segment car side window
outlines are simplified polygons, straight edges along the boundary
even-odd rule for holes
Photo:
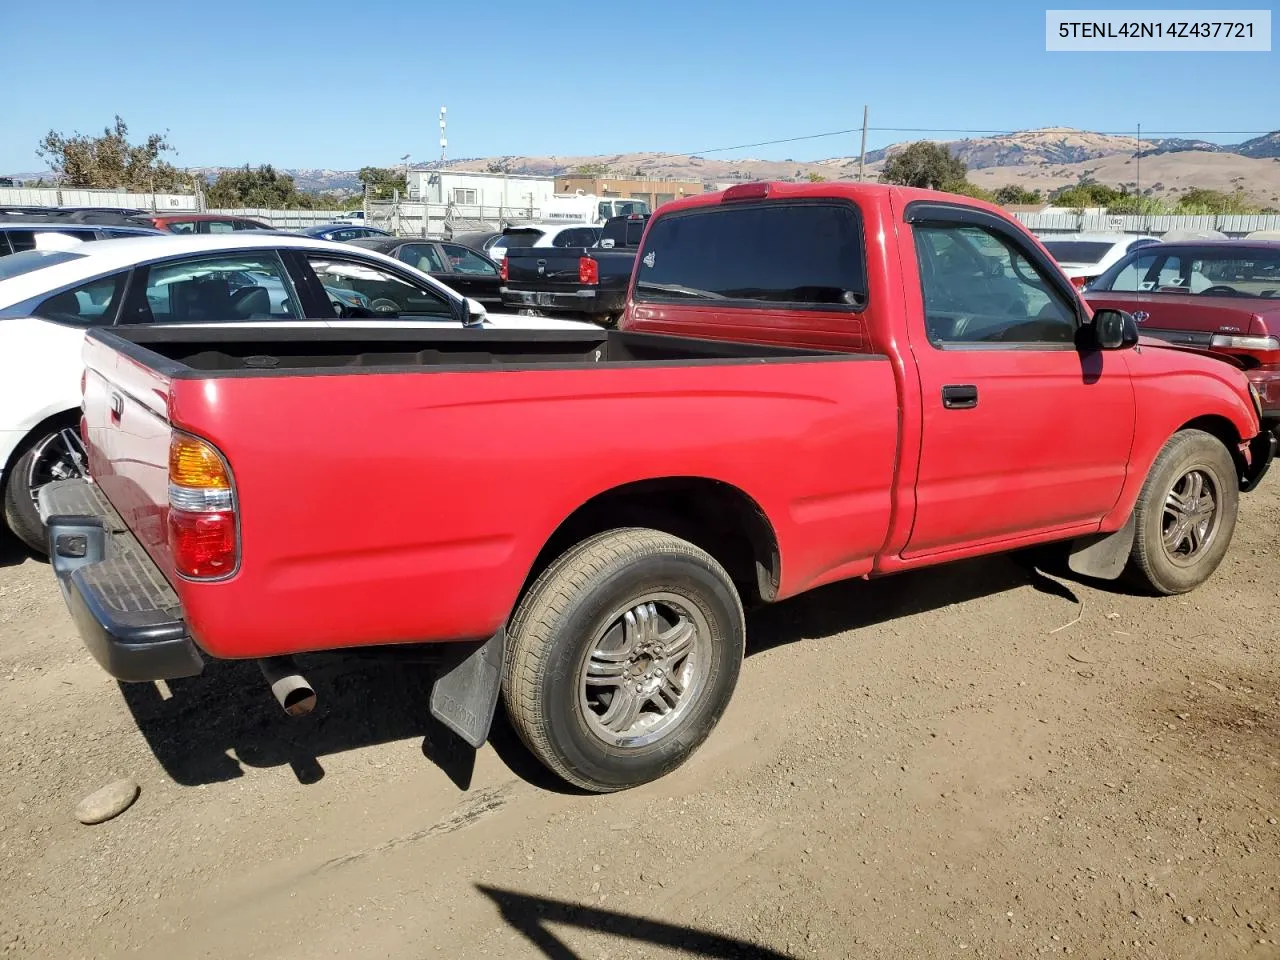
[[[419,244],[407,244],[399,248],[396,255],[398,259],[426,273],[442,273],[446,271],[433,244],[421,243]]]
[[[497,271],[494,266],[478,254],[468,248],[455,244],[442,244],[442,248],[445,254],[449,259],[452,271],[456,273],[481,276],[497,276]]]
[[[306,259],[323,286],[336,315],[341,318],[364,319],[413,319],[417,318],[452,320],[454,316],[451,302],[441,293],[367,261],[308,253]]]
[[[63,291],[45,300],[33,311],[34,315],[58,323],[80,326],[96,326],[110,323],[124,287],[126,272],[96,279],[69,290]]]
[[[250,252],[243,255],[222,255],[173,261],[151,266],[147,272],[144,303],[130,308],[127,322],[183,323],[236,322],[298,319],[298,299],[283,264],[274,254]]]
[[[929,338],[935,346],[1001,344],[1073,344],[1077,324],[1072,304],[1051,285],[1046,275],[1008,238],[979,226],[917,224],[913,227]]]

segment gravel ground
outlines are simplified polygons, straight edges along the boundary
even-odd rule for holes
[[[227,663],[172,686],[115,685],[82,650],[47,567],[0,542],[0,952],[37,957],[501,957],[596,958],[772,956],[807,957],[1280,957],[1280,677],[1275,619],[1280,568],[1280,478],[1243,499],[1235,545],[1211,583],[1185,598],[1139,598],[1041,574],[1023,557],[988,559],[871,583],[842,584],[751,616],[751,650],[733,705],[693,761],[658,784],[602,798],[566,792],[539,770],[504,725],[473,759],[428,722],[424,668],[387,660],[312,659],[321,707],[302,721],[283,717],[251,665]],[[74,819],[80,799],[119,777],[139,782],[142,795],[121,817],[92,827]]]

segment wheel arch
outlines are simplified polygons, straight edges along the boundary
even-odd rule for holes
[[[55,428],[69,426],[79,428],[79,408],[72,408],[48,414],[29,427],[14,446],[8,451],[3,463],[3,471],[0,475],[0,491],[7,487],[11,477],[11,472],[15,463],[30,447],[33,441],[45,432],[50,432]]]
[[[727,482],[696,476],[682,476],[633,481],[596,494],[571,512],[556,527],[539,552],[519,592],[522,597],[534,580],[565,550],[591,536],[620,527],[648,527],[683,538],[706,551],[724,567],[745,598],[767,602],[775,599],[781,575],[781,560],[777,536],[763,509],[749,494]]]

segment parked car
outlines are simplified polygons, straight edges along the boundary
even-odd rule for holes
[[[633,214],[612,218],[604,224],[600,240],[592,247],[511,248],[501,266],[502,285],[501,292],[502,303],[509,308],[527,311],[534,315],[561,315],[581,317],[602,325],[612,323],[623,312],[636,255],[650,215]]]
[[[431,276],[463,296],[473,298],[488,307],[501,307],[503,303],[498,264],[476,251],[459,243],[410,238],[398,238],[385,236],[377,238],[351,240],[352,245],[374,250],[402,261]]]
[[[490,329],[591,328],[572,322],[492,314],[407,264],[379,254],[309,238],[253,232],[204,237],[157,235],[141,239],[104,240],[60,250],[30,250],[0,259],[0,491],[9,528],[33,550],[42,551],[45,541],[34,504],[39,487],[53,479],[81,474],[84,456],[77,434],[81,343],[86,329],[118,325],[299,326],[312,336],[316,330],[346,325],[364,329],[401,330],[415,326],[458,327],[469,321]]]
[[[464,232],[450,236],[449,240],[477,251],[487,256],[493,244],[503,235],[501,230],[495,231]]]
[[[182,213],[156,213],[138,215],[132,218],[138,222],[170,233],[181,234],[213,234],[252,230],[266,230],[271,229],[268,225],[256,220],[244,217],[216,214]]]
[[[162,235],[159,230],[133,225],[105,226],[88,223],[70,221],[57,217],[44,217],[32,215],[24,217],[0,217],[0,257],[29,250],[74,246],[82,242],[134,236],[149,236]]]
[[[386,238],[394,236],[385,231],[370,227],[340,223],[317,225],[302,228],[295,232],[301,235],[337,242],[350,242],[355,240],[377,238]]]
[[[1280,428],[1280,240],[1187,241],[1146,246],[1126,256],[1090,285],[1085,297],[1092,306],[1130,311],[1145,335],[1180,344],[1186,344],[1228,354],[1244,366],[1246,374],[1262,398],[1264,419],[1271,428]]]
[[[520,247],[581,247],[592,246],[601,236],[601,227],[567,224],[527,224],[506,227],[488,248],[487,255],[493,260],[500,263],[508,249]]]
[[[471,331],[367,333],[361,331],[94,329],[86,335],[84,404],[91,482],[60,481],[40,492],[56,573],[88,649],[119,680],[151,681],[199,674],[206,658],[257,658],[283,707],[300,713],[315,699],[292,654],[386,644],[445,644],[430,710],[472,746],[484,742],[499,694],[520,737],[549,769],[582,789],[610,792],[654,779],[682,764],[713,729],[732,695],[744,654],[744,604],[780,600],[837,580],[879,575],[1042,543],[1062,542],[1075,571],[1112,579],[1127,571],[1147,591],[1188,592],[1214,573],[1230,544],[1241,491],[1254,487],[1275,453],[1243,374],[1229,362],[1139,339],[1130,316],[1089,308],[1031,235],[995,206],[964,198],[879,184],[759,184],[665,204],[648,227],[621,328],[485,335]]]
[[[1128,253],[1143,246],[1158,242],[1157,237],[1099,233],[1077,233],[1073,234],[1056,234],[1042,238],[1042,242],[1076,288],[1084,288],[1091,281]]]

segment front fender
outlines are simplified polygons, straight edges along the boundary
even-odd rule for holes
[[[1245,477],[1244,446],[1261,433],[1261,424],[1243,371],[1208,356],[1144,346],[1128,355],[1136,401],[1136,426],[1126,480],[1116,505],[1101,526],[1103,532],[1121,529],[1133,509],[1148,474],[1162,447],[1179,431],[1190,428],[1203,429],[1221,438],[1242,468],[1242,481]]]

